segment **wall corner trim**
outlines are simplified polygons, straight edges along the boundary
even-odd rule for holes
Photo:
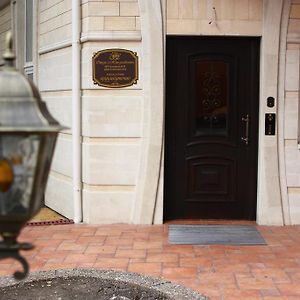
[[[163,59],[164,55],[163,44],[163,20],[162,9],[160,0],[139,0],[143,46],[144,66],[142,72],[144,72],[144,118],[143,135],[141,147],[141,154],[136,196],[132,211],[132,219],[134,223],[151,224],[153,223],[160,182],[163,147],[164,92],[164,76]]]

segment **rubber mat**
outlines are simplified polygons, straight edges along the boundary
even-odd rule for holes
[[[255,226],[247,225],[192,225],[171,224],[169,227],[169,244],[181,244],[204,245],[218,244],[227,245],[266,245],[266,242],[258,231]]]

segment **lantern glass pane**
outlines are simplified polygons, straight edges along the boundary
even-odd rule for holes
[[[35,170],[37,165],[40,139],[39,135],[31,135],[1,135],[0,138],[0,215],[15,214],[26,214],[29,208],[32,190],[34,182]]]

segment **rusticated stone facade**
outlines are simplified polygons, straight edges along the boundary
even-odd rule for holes
[[[80,120],[81,136],[82,194],[83,223],[161,223],[163,210],[164,96],[165,89],[164,74],[164,51],[166,35],[178,35],[255,36],[261,37],[259,142],[257,212],[257,223],[279,225],[300,223],[300,185],[299,118],[298,107],[299,100],[300,0],[265,0],[82,0],[80,24],[81,67],[80,80],[81,97]],[[70,128],[60,133],[45,198],[45,204],[71,219],[74,215],[72,178],[73,174],[72,157],[72,0],[34,0],[36,33],[35,80],[52,114],[63,124]],[[130,87],[114,89],[94,85],[92,78],[92,57],[95,52],[112,48],[123,48],[136,52],[139,58],[139,81]],[[17,14],[11,14],[19,8],[11,4],[0,8],[0,53],[2,53],[4,34],[11,28],[16,28]],[[278,115],[278,125],[275,137],[265,137],[264,132],[264,114],[273,112]],[[276,103],[272,109],[266,106],[267,95],[274,95]],[[22,55],[22,47],[18,47],[18,55]]]

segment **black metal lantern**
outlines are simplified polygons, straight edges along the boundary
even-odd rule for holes
[[[49,113],[45,104],[41,99],[39,92],[32,82],[15,69],[14,64],[15,57],[12,48],[12,37],[9,32],[6,43],[7,48],[3,56],[4,64],[0,72],[0,234],[3,239],[0,243],[0,258],[14,257],[23,265],[24,271],[14,273],[15,279],[23,279],[27,274],[29,269],[27,261],[20,255],[19,250],[29,250],[34,246],[27,243],[18,243],[17,239],[21,228],[40,210],[58,132],[63,128]]]

